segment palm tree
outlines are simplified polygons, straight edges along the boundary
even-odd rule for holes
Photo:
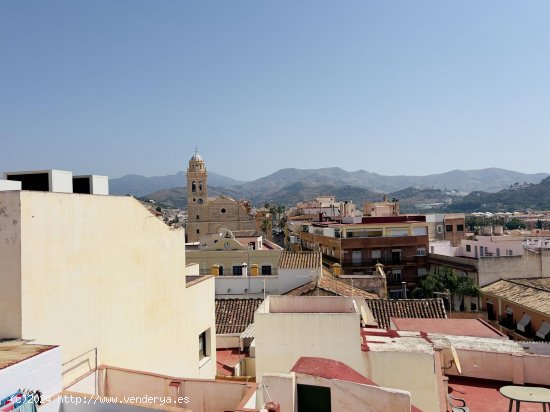
[[[272,229],[272,222],[268,220],[264,220],[261,225],[261,229],[264,233],[267,236],[270,232]]]

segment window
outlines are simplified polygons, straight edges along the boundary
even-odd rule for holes
[[[500,257],[500,248],[496,248],[496,253],[497,257]]]
[[[199,337],[199,360],[200,360],[206,357],[210,356],[210,329],[208,329],[200,334]]]
[[[219,265],[219,276],[223,276],[224,274],[224,267],[221,265]]]
[[[194,181],[192,181],[192,192],[196,192],[196,182]]]
[[[419,256],[426,256],[426,248],[424,247],[419,247],[421,248],[417,248],[417,250],[416,255]]]
[[[360,250],[353,250],[352,253],[352,264],[361,264],[362,258],[362,251]]]
[[[399,249],[393,249],[392,252],[391,263],[393,264],[397,264],[401,263],[401,250]]]
[[[469,245],[466,245],[466,252],[471,252],[471,245],[467,244]]]
[[[452,232],[453,230],[453,229],[452,225],[446,225],[445,228],[446,232]]]
[[[463,232],[464,230],[464,225],[462,224],[458,224],[457,227],[457,232]]]
[[[199,234],[200,232],[200,230],[198,229],[196,229],[196,233]]]
[[[272,269],[271,265],[262,265],[261,268],[261,274],[264,275],[272,275]]]
[[[437,225],[436,229],[438,234],[441,234],[443,231],[442,225]]]
[[[421,277],[427,275],[427,269],[424,267],[419,267],[417,270],[417,276]]]
[[[234,276],[242,276],[242,266],[240,265],[234,265],[232,269],[233,275]]]
[[[381,259],[381,250],[372,250],[371,255],[373,260],[374,259]]]
[[[226,212],[226,209],[225,208],[221,208],[220,212],[223,214],[227,213]]]
[[[394,270],[396,269],[392,270],[392,277],[393,283],[400,283],[402,280],[401,270]]]
[[[199,220],[200,220],[200,216],[198,215],[196,215],[196,219]]]

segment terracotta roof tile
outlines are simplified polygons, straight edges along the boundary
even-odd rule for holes
[[[339,296],[358,297],[362,297],[366,299],[377,299],[380,297],[378,295],[350,285],[336,278],[324,275],[319,279],[319,287],[324,290],[332,292]]]
[[[254,314],[257,309],[264,299],[215,299],[216,334],[241,334],[248,326],[254,322]]]
[[[321,256],[320,252],[304,251],[306,252],[295,252],[283,251],[279,260],[279,269],[308,269],[319,268],[321,265]]]
[[[408,299],[396,300],[374,299],[366,299],[366,303],[369,307],[380,328],[390,329],[390,318],[447,318],[443,300],[439,298],[433,299]]]
[[[550,278],[537,278],[535,279],[515,279],[499,280],[480,289],[482,293],[495,296],[547,315],[550,315]]]
[[[353,287],[337,278],[333,277],[325,272],[326,273],[321,276],[319,280],[314,280],[304,285],[291,290],[284,295],[298,296],[314,294],[318,289],[326,292],[330,295],[353,297],[361,297],[367,299],[377,299],[380,297],[375,294],[356,287]]]

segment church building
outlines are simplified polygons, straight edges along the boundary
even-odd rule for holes
[[[258,214],[249,201],[242,200],[238,201],[224,195],[213,198],[208,198],[208,176],[204,160],[196,150],[189,162],[187,173],[187,190],[188,218],[186,226],[186,241],[190,243],[200,242],[201,236],[220,232],[225,229],[233,231],[260,231],[262,220],[271,220],[270,215]]]

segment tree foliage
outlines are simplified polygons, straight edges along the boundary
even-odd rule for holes
[[[419,284],[418,290],[415,291],[415,295],[419,297],[432,298],[435,292],[449,292],[451,295],[462,296],[466,295],[471,296],[479,296],[479,288],[473,279],[467,276],[458,274],[448,267],[444,267],[435,272],[431,272],[422,279]]]

